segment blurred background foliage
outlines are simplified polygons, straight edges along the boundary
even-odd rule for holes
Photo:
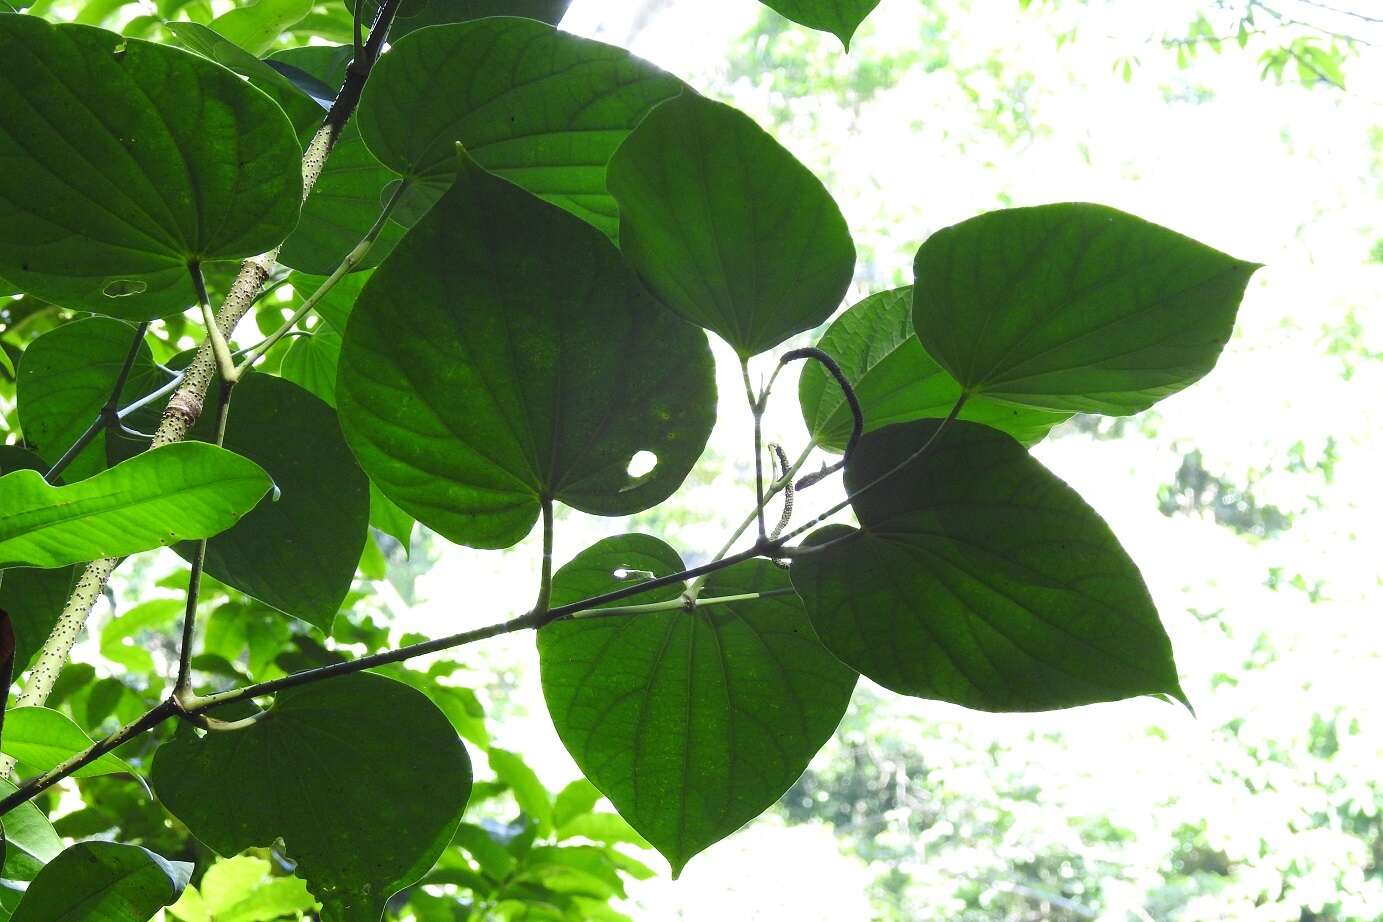
[[[849,218],[861,255],[851,299],[910,280],[910,253],[931,231],[991,207],[1067,199],[1106,201],[1269,265],[1253,286],[1221,369],[1187,394],[1133,419],[1073,418],[1036,452],[1085,492],[1141,562],[1168,627],[1195,717],[1152,700],[1045,715],[985,715],[861,688],[840,731],[775,811],[710,853],[674,885],[632,831],[579,778],[544,716],[531,638],[513,638],[389,672],[425,691],[446,710],[480,766],[475,807],[437,870],[394,900],[394,919],[779,919],[1361,922],[1383,919],[1383,646],[1378,475],[1383,459],[1376,395],[1383,393],[1383,112],[1383,10],[1368,0],[884,0],[844,56],[835,38],[799,28],[749,0],[576,0],[564,27],[628,47],[751,113],[825,180]],[[206,588],[205,653],[194,662],[204,689],[219,689],[485,622],[512,608],[536,561],[533,543],[485,559],[415,529],[410,547],[379,531],[367,546],[356,590],[328,638],[222,586]],[[199,863],[193,887],[167,915],[185,922],[252,922],[311,917],[311,900],[273,849],[224,860],[210,856],[124,775],[69,782],[45,798],[62,837],[114,837]],[[50,702],[95,737],[165,695],[185,569],[172,555],[152,555],[123,569]],[[40,0],[27,11],[173,42],[167,21],[206,23],[259,55],[307,43],[349,43],[350,16],[341,2]],[[696,564],[743,515],[752,479],[745,414],[731,399],[700,467],[671,503],[624,523],[569,514],[558,529],[560,557],[627,526],[663,535]],[[24,345],[76,316],[27,297],[0,297],[0,441],[24,444],[14,407],[14,369]],[[196,340],[195,324],[177,317],[154,325],[155,360],[172,364]],[[246,345],[278,324],[297,296],[284,279],[240,332]],[[792,400],[782,397],[767,425],[790,449],[803,435]],[[118,753],[145,770],[156,740],[143,737]]]

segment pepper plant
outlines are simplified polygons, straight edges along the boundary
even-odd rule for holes
[[[361,0],[346,12],[345,42],[266,51],[286,28],[263,3],[209,22],[166,22],[153,41],[16,12],[0,14],[0,284],[23,305],[56,305],[68,320],[31,341],[15,370],[20,441],[0,453],[0,557],[4,663],[21,688],[4,718],[6,879],[31,883],[4,907],[16,919],[145,919],[178,898],[191,868],[139,845],[88,841],[58,852],[35,800],[64,778],[137,771],[115,753],[151,738],[150,797],[223,859],[279,843],[327,920],[376,920],[470,831],[471,761],[438,689],[398,665],[510,632],[533,632],[552,723],[590,784],[575,795],[586,811],[601,796],[679,872],[689,860],[772,806],[838,726],[860,674],[893,691],[989,711],[1034,711],[1151,695],[1184,702],[1169,642],[1138,569],[1097,513],[1026,450],[1073,413],[1133,414],[1194,383],[1216,364],[1255,266],[1115,209],[1075,202],[994,211],[938,231],[918,247],[913,286],[873,293],[838,315],[813,347],[792,341],[830,321],[848,292],[857,259],[845,218],[822,183],[750,118],[621,49],[556,29],[567,4],[550,0]],[[508,621],[357,655],[300,656],[274,677],[245,682],[196,618],[210,591],[242,599],[215,631],[268,631],[269,655],[309,625],[328,638],[344,622],[371,526],[406,540],[415,521],[458,545],[499,550],[541,533],[542,565]],[[165,546],[189,561],[180,647],[166,694],[96,743],[48,704],[95,602],[121,560]],[[742,527],[714,554],[636,533],[611,535],[555,567],[555,507],[622,517],[666,502],[697,464],[718,414],[711,335],[727,343],[741,367],[757,483]],[[797,361],[808,442],[792,454],[765,442],[760,425],[780,370]],[[774,10],[848,40],[875,2],[771,0]],[[840,472],[846,497],[803,524],[791,519],[795,497]],[[200,337],[196,350],[154,358],[174,328]],[[298,298],[291,316],[264,310],[267,294],[292,287]],[[248,313],[269,321],[258,343],[241,326]],[[586,918],[591,906],[566,905],[553,918]]]

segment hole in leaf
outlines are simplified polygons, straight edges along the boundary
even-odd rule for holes
[[[658,456],[651,451],[640,450],[631,457],[627,467],[627,473],[632,478],[642,478],[651,473],[658,463]]]
[[[103,289],[103,295],[112,298],[120,298],[140,294],[147,290],[148,284],[141,280],[134,280],[119,279],[109,282]]]

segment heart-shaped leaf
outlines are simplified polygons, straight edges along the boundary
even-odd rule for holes
[[[460,141],[479,165],[578,215],[613,237],[617,230],[617,210],[605,187],[605,169],[609,156],[652,106],[677,94],[683,86],[679,80],[615,47],[564,33],[535,20],[498,17],[421,30],[400,40],[377,65],[364,92],[357,117],[364,143],[383,164],[412,181],[449,182],[455,171],[455,144]],[[373,219],[373,213],[358,228],[363,233]]]
[[[676,876],[692,856],[730,834],[771,806],[799,777],[814,754],[834,732],[850,700],[857,675],[821,647],[785,574],[767,561],[754,560],[712,573],[702,588],[699,607],[689,612],[677,603],[666,610],[602,615],[595,612],[550,624],[537,632],[544,693],[558,734],[588,779],[610,799],[623,816],[668,859]],[[632,534],[606,539],[589,548],[558,572],[553,581],[553,605],[560,605],[685,568],[676,551],[654,538]],[[673,585],[629,598],[629,604],[676,600],[683,587]]]
[[[610,161],[607,182],[620,210],[620,248],[656,296],[674,311],[723,337],[742,357],[760,353],[825,321],[842,301],[854,270],[855,250],[843,216],[822,183],[749,117],[732,108],[688,92],[656,108],[623,143]]]
[[[831,33],[837,36],[848,51],[851,40],[859,26],[878,4],[880,0],[761,0],[764,4],[787,18],[810,28]]]
[[[60,305],[130,319],[148,319],[177,312],[197,303],[188,269],[190,263],[246,257],[272,248],[294,227],[301,191],[298,144],[283,111],[269,98],[226,69],[187,52],[76,24],[52,25],[35,16],[0,16],[0,154],[6,166],[6,194],[0,201],[0,273],[23,290]]]
[[[236,387],[227,422],[224,446],[260,465],[273,479],[278,495],[266,497],[233,527],[209,540],[204,568],[208,574],[283,612],[313,624],[327,633],[349,589],[368,534],[369,484],[342,438],[337,418],[328,405],[289,380],[262,374],[251,374]],[[209,441],[215,438],[215,414],[205,413],[192,431],[191,437]],[[178,551],[189,558],[192,548],[183,545]]]
[[[466,161],[454,187],[375,272],[354,306],[343,342],[336,396],[346,439],[372,481],[405,512],[452,541],[476,547],[509,547],[529,533],[545,498],[601,515],[629,515],[665,500],[681,483],[706,444],[716,411],[713,365],[705,335],[658,307],[630,274],[612,245],[594,228]],[[629,467],[642,451],[656,456],[653,469],[634,475]]]
[[[143,848],[104,841],[89,841],[75,844],[62,852],[35,877],[11,918],[11,922],[147,922],[161,909],[176,901],[190,879],[194,866],[187,862],[171,862]]]
[[[281,836],[299,875],[322,904],[326,922],[378,921],[389,896],[425,875],[453,837],[473,783],[468,755],[446,716],[422,693],[378,674],[358,673],[282,691],[269,714],[248,728],[199,736],[186,727],[156,753],[151,778],[159,799],[201,842],[225,857],[254,846],[267,847]]]
[[[49,466],[55,464],[93,422],[108,399],[136,336],[136,328],[119,320],[97,317],[67,323],[32,341],[22,356],[16,388],[20,421],[26,440]],[[154,364],[149,347],[141,339],[120,403],[125,404],[158,388],[168,379]],[[80,480],[106,468],[106,433],[101,433],[66,468],[62,476],[69,482]]]
[[[920,247],[915,260],[916,291],[912,317],[924,348],[971,394],[1049,410],[1120,415],[1138,412],[1203,377],[1214,365],[1232,331],[1237,310],[1256,264],[1243,262],[1179,234],[1108,207],[1077,202],[991,212],[937,232]]]
[[[808,542],[831,545],[794,561],[791,577],[824,644],[840,658],[876,682],[898,692],[991,711],[1036,711],[1151,694],[1167,694],[1182,700],[1170,644],[1140,574],[1105,523],[1071,488],[1047,471],[1008,435],[974,423],[952,422],[931,448],[883,483],[852,501],[861,528],[833,525],[816,532]],[[909,459],[937,431],[938,422],[927,420],[887,428],[865,436],[845,467],[845,485],[852,495]]]
[[[138,455],[84,481],[61,487],[48,485],[37,471],[22,470],[0,476],[0,568],[15,566],[59,567],[106,557],[123,556],[210,536],[229,528],[267,492],[271,483],[264,471],[251,461],[216,446],[197,443],[175,443]]]
[[[912,290],[910,286],[873,294],[848,309],[833,322],[816,345],[832,357],[854,389],[863,411],[866,433],[896,423],[947,416],[963,392],[959,384],[927,354],[916,335],[911,316]],[[843,452],[852,431],[853,417],[838,384],[817,362],[806,365],[799,380],[799,401],[807,428],[816,444],[831,451]],[[1069,415],[1004,404],[978,397],[967,400],[959,417],[1005,431],[1026,444],[1034,444]]]

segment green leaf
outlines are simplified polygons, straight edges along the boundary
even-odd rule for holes
[[[23,352],[16,386],[20,421],[26,440],[49,466],[54,465],[99,415],[112,390],[136,335],[136,328],[119,320],[96,317],[65,324],[39,337]],[[141,341],[127,382],[121,393],[122,406],[158,388],[168,379],[154,364],[148,344]],[[106,439],[115,437],[103,431],[66,469],[63,476],[70,483],[93,475],[106,468]]]
[[[279,35],[305,18],[312,9],[314,0],[251,0],[242,3],[211,21],[210,27],[221,35],[254,56],[262,55],[272,47]]]
[[[36,471],[21,470],[0,477],[0,568],[15,566],[59,567],[106,557],[123,556],[217,534],[231,526],[258,502],[270,486],[270,479],[257,464],[221,448],[197,443],[176,443],[146,452],[82,482],[60,487],[49,486]]]
[[[559,828],[578,816],[591,812],[602,796],[601,792],[585,778],[581,778],[568,784],[559,793],[554,802],[553,822]]]
[[[300,386],[331,407],[335,407],[335,385],[341,345],[341,335],[325,324],[313,330],[311,336],[301,336],[294,338],[280,365],[279,373],[284,378]]]
[[[374,274],[352,311],[340,359],[336,394],[345,437],[371,480],[405,512],[450,540],[475,547],[509,547],[523,538],[533,526],[545,497],[596,515],[626,515],[657,505],[679,486],[705,446],[716,413],[713,365],[705,335],[657,307],[627,270],[613,246],[589,225],[466,162],[453,188]],[[656,466],[639,476],[629,472],[642,451],[656,456]]]
[[[925,418],[945,418],[961,396],[961,386],[926,353],[916,335],[911,316],[912,290],[910,286],[873,294],[847,310],[831,324],[817,345],[834,359],[852,385],[863,409],[866,433],[896,423]],[[817,445],[834,452],[843,452],[852,430],[852,414],[835,380],[816,362],[806,365],[799,381],[799,399],[805,423]],[[1026,444],[1036,443],[1069,415],[1009,405],[978,397],[967,400],[959,416],[1007,432]]]
[[[10,614],[16,638],[15,663],[15,677],[25,670],[48,637],[58,620],[78,576],[74,567],[62,567],[55,569],[18,568],[5,570],[0,587],[0,609]]]
[[[296,94],[301,91],[281,73],[210,27],[194,22],[166,22],[166,27],[184,47],[262,85],[274,86],[285,92]]]
[[[407,34],[427,26],[461,22],[495,16],[522,17],[539,21],[555,26],[560,22],[572,0],[406,0],[400,6],[398,14],[390,31],[390,38],[395,41]],[[374,0],[366,0],[368,6],[375,6]]]
[[[420,692],[380,675],[358,673],[281,691],[269,716],[244,729],[198,736],[186,728],[156,752],[152,783],[162,803],[213,851],[226,856],[282,838],[299,875],[322,904],[324,921],[378,920],[388,897],[425,874],[453,837],[470,791],[472,777],[468,755],[446,717]]]
[[[411,538],[415,520],[381,492],[372,482],[370,488],[370,525],[400,542],[406,555],[411,553]]]
[[[625,255],[656,296],[674,311],[721,336],[743,357],[769,350],[793,335],[823,323],[841,303],[853,273],[856,253],[843,216],[822,183],[749,117],[730,107],[689,92],[654,109],[610,159],[607,182],[620,210],[620,244]]]
[[[294,383],[264,374],[251,374],[236,387],[229,414],[224,446],[261,466],[273,479],[278,494],[266,497],[236,525],[208,541],[205,570],[215,578],[279,610],[327,631],[349,590],[368,533],[369,501],[368,483],[341,436],[339,422],[329,406]],[[215,437],[215,413],[204,413],[190,437],[210,441]],[[189,559],[193,548],[183,545],[178,552]]]
[[[505,880],[513,871],[517,863],[514,857],[482,827],[468,823],[462,823],[457,830],[454,842],[472,856],[485,874],[498,881]]]
[[[878,6],[879,0],[761,0],[764,4],[787,18],[810,28],[831,33],[837,36],[848,52],[851,40],[862,21]]]
[[[361,291],[372,275],[370,271],[352,273],[342,278],[318,301],[315,309],[318,315],[339,333],[344,334],[350,314]],[[317,291],[325,280],[323,277],[294,272],[290,279],[299,302]]]
[[[592,223],[612,238],[618,230],[617,210],[605,187],[605,169],[609,156],[652,106],[679,93],[682,82],[619,48],[567,34],[539,22],[514,18],[491,18],[419,31],[398,41],[377,65],[363,94],[357,118],[364,142],[382,163],[408,178],[448,182],[455,173],[455,144],[460,141],[478,164]],[[361,232],[370,226],[362,215]]]
[[[0,273],[23,290],[66,307],[140,320],[176,313],[196,303],[188,263],[242,258],[271,249],[294,227],[300,196],[300,150],[280,107],[231,72],[193,54],[80,25],[51,25],[34,16],[0,15],[0,57],[7,61],[0,80],[0,158],[7,166],[6,196],[0,202]]]
[[[3,734],[0,738],[0,750],[36,772],[46,771],[90,747],[93,741],[69,717],[48,708],[27,706],[10,709],[5,716]],[[83,778],[115,773],[127,773],[133,770],[113,754],[107,753],[74,773],[74,777]]]
[[[191,922],[268,922],[286,917],[299,918],[299,914],[310,912],[315,903],[302,881],[294,877],[272,877],[270,862],[262,858],[244,855],[214,862],[205,871],[199,887],[188,887],[177,904],[168,909],[171,916]]]
[[[148,922],[160,909],[173,903],[187,884],[194,866],[186,862],[171,862],[143,848],[111,842],[89,841],[73,845],[48,864],[30,885],[10,922]]]
[[[5,843],[1,878],[11,881],[31,881],[47,863],[53,860],[63,849],[62,839],[42,811],[31,801],[26,801],[4,815],[2,820]],[[16,791],[16,786],[7,779],[0,779],[0,797],[8,796]]]
[[[1214,365],[1233,328],[1237,308],[1256,265],[1240,261],[1169,230],[1101,205],[1060,204],[996,211],[939,231],[922,244],[915,261],[917,289],[912,316],[924,348],[971,393],[1021,405],[1060,411],[1124,414],[1136,413],[1203,377]]]
[[[488,753],[488,761],[497,778],[510,788],[519,807],[524,813],[537,822],[539,835],[547,835],[552,831],[554,820],[553,804],[550,795],[536,774],[517,754],[493,747]]]
[[[537,632],[543,689],[558,734],[587,778],[607,796],[628,822],[668,859],[676,876],[693,855],[727,836],[771,806],[792,785],[837,726],[849,702],[857,676],[827,652],[816,639],[785,574],[767,561],[754,560],[712,573],[703,586],[700,599],[758,593],[757,599],[628,614],[590,615],[554,622]],[[552,603],[560,605],[621,586],[635,572],[665,575],[685,568],[676,552],[655,538],[634,534],[605,539],[583,552],[554,577]],[[682,587],[674,586],[628,599],[630,605],[676,597]],[[588,814],[567,821],[562,836],[592,816]]]
[[[990,711],[1035,711],[1150,694],[1167,694],[1183,701],[1169,642],[1141,576],[1103,520],[1068,486],[1045,469],[1009,436],[977,424],[954,421],[926,453],[877,488],[856,496],[852,504],[862,528],[833,525],[814,533],[809,543],[833,542],[829,548],[794,560],[791,577],[824,644],[845,662],[891,690]],[[852,495],[910,457],[938,428],[934,420],[890,427],[865,437],[845,468],[845,485]]]
[[[375,222],[388,195],[388,187],[399,178],[395,172],[382,165],[363,144],[355,116],[345,124],[331,151],[320,176],[304,204],[298,225],[282,246],[278,261],[294,269],[322,276],[330,274]],[[350,48],[314,47],[288,50],[275,55],[274,61],[289,64],[333,87],[341,85],[351,58]],[[390,220],[355,271],[370,269],[383,260],[404,233],[409,222]],[[322,121],[319,108],[310,119],[314,127]]]
[[[183,600],[171,598],[149,600],[120,613],[105,624],[100,632],[100,652],[103,657],[122,666],[129,672],[152,674],[155,669],[155,661],[145,644],[138,642],[137,637],[142,632],[152,632],[171,625],[186,608]]]

